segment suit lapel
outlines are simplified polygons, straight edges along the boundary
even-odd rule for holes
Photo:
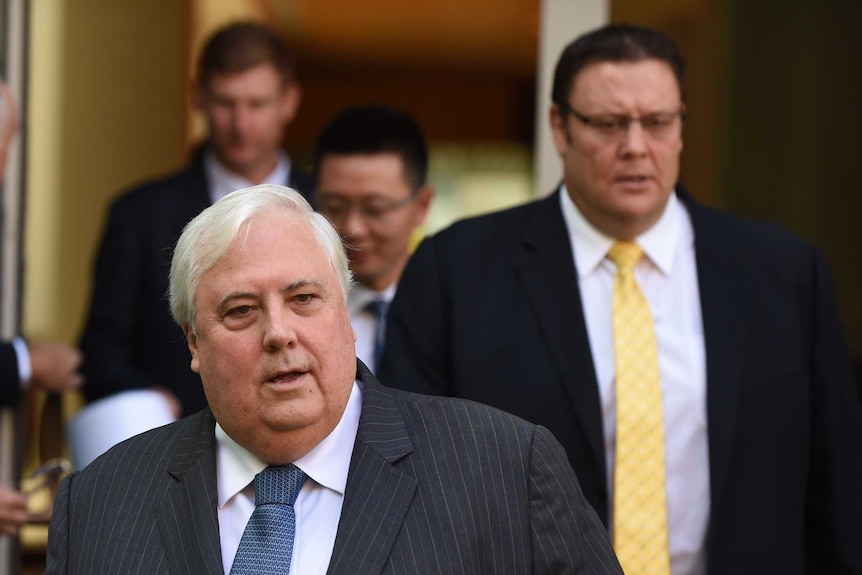
[[[156,511],[157,522],[170,565],[171,574],[223,574],[217,513],[217,500],[214,419],[209,409],[194,416],[198,420],[191,425],[177,452],[171,461],[167,472],[173,480],[167,490],[161,505]]]
[[[379,573],[383,570],[417,488],[416,480],[395,468],[394,463],[412,452],[413,448],[400,412],[388,390],[382,387],[360,361],[358,377],[363,384],[363,404],[359,427],[350,465],[342,512],[328,573]]]
[[[706,353],[707,411],[711,491],[713,503],[721,492],[729,463],[734,436],[742,369],[747,341],[748,300],[744,282],[741,278],[742,268],[739,261],[745,256],[741,246],[736,246],[717,223],[713,212],[699,206],[684,190],[679,194],[690,214],[695,233],[695,249]]]
[[[561,211],[557,192],[544,201],[537,204],[533,214],[526,224],[516,262],[518,276],[527,293],[544,337],[544,343],[550,350],[576,415],[575,420],[582,427],[594,457],[600,484],[604,484],[606,471],[604,448],[602,413],[591,349],[585,323],[571,244]]]

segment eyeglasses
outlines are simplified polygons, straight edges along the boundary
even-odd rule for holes
[[[329,218],[334,224],[339,225],[343,224],[348,220],[351,213],[355,211],[367,223],[371,225],[385,224],[392,213],[417,199],[417,194],[412,194],[402,199],[394,202],[386,202],[375,200],[357,203],[353,203],[332,197],[324,197],[317,199],[318,211]]]
[[[565,115],[569,113],[576,117],[581,123],[592,128],[600,135],[608,139],[618,139],[628,133],[629,128],[632,123],[639,123],[646,134],[653,139],[664,139],[672,135],[676,127],[676,121],[679,117],[683,122],[685,118],[685,109],[673,112],[658,112],[639,117],[615,114],[607,114],[587,116],[579,112],[567,104],[562,104],[558,106]]]

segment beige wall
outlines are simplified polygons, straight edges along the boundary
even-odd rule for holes
[[[27,214],[26,219],[25,333],[31,337],[57,338],[72,342],[78,339],[89,298],[94,254],[103,226],[108,202],[122,189],[137,181],[176,168],[184,162],[186,70],[187,3],[174,0],[33,0],[31,4]]]

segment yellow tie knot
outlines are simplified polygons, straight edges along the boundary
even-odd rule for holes
[[[616,264],[620,268],[626,270],[633,270],[636,265],[643,255],[643,250],[637,243],[628,241],[617,241],[610,249],[608,253],[608,258]]]

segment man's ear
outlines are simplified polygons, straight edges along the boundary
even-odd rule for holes
[[[183,331],[187,340],[188,347],[191,354],[191,362],[190,366],[193,372],[200,374],[199,351],[197,344],[197,337],[193,329],[187,324],[183,326]]]
[[[294,119],[301,103],[302,97],[302,90],[300,85],[297,81],[292,81],[283,88],[281,96],[281,117],[284,126],[290,125]]]
[[[414,227],[421,226],[426,220],[435,192],[432,186],[428,185],[424,185],[417,193],[416,203],[418,208],[416,221],[414,223]]]
[[[189,94],[192,107],[197,110],[201,110],[205,103],[206,95],[204,92],[203,87],[199,79],[191,80]]]
[[[549,110],[549,122],[555,146],[559,154],[563,154],[566,150],[571,142],[571,137],[569,132],[565,114],[561,113],[560,107],[554,103]]]

